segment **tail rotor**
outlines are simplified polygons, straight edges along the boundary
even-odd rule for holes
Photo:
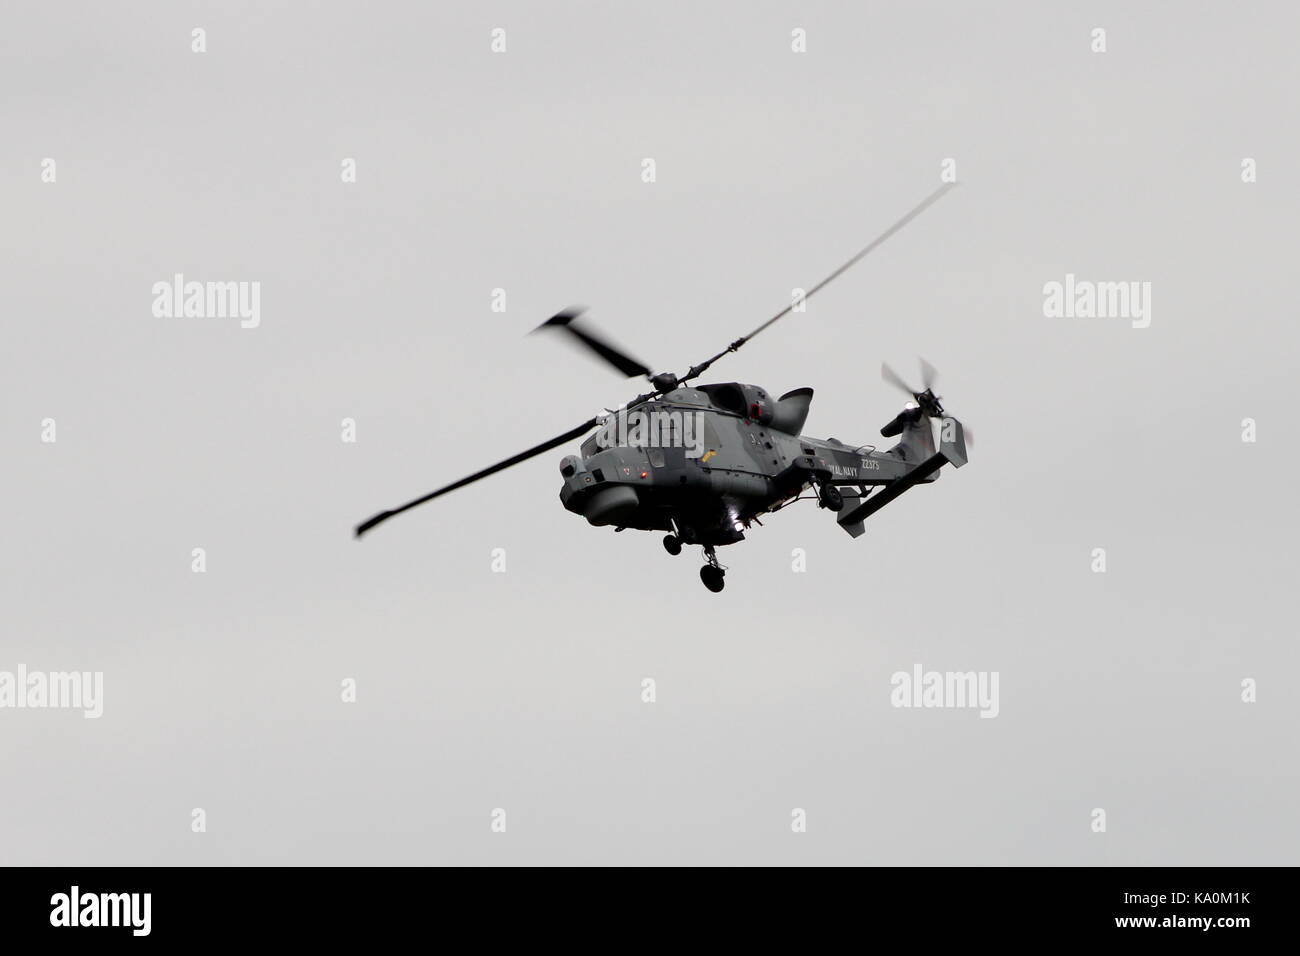
[[[886,363],[882,362],[881,371],[883,379],[911,396],[919,409],[931,417],[940,417],[945,413],[938,397],[932,389],[937,377],[937,370],[925,360],[920,360],[923,390],[916,390]]]

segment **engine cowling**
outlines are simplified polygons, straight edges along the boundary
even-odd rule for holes
[[[814,392],[809,386],[784,393],[777,402],[771,422],[772,429],[796,436],[801,433],[810,410],[810,405]]]

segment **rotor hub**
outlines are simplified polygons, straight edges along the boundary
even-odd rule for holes
[[[928,388],[924,392],[916,393],[914,396],[919,407],[930,417],[938,417],[943,415],[944,411],[938,397],[933,393],[932,389]]]

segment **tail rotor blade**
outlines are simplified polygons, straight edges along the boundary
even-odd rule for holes
[[[916,395],[915,390],[909,385],[886,363],[882,362],[881,369],[881,374],[884,381],[895,386],[909,395]]]
[[[923,358],[919,358],[920,363],[923,389],[931,390],[936,383],[938,374],[937,369]]]

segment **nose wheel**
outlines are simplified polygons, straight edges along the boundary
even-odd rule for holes
[[[721,592],[725,586],[724,570],[717,561],[716,554],[712,546],[706,546],[705,551],[706,563],[700,570],[700,577],[706,588],[714,593]]]
[[[663,545],[668,554],[675,556],[680,555],[683,545],[681,539],[672,534],[668,534],[663,539]]]

